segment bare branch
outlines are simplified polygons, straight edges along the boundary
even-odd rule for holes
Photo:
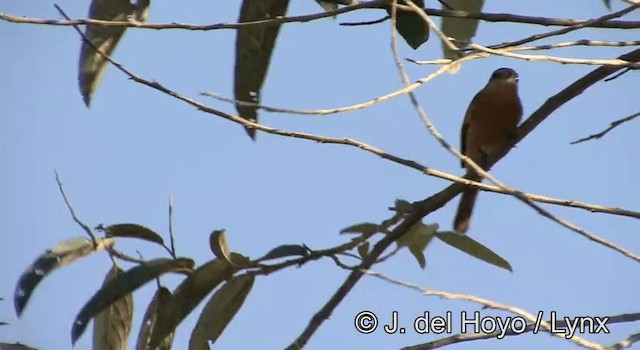
[[[538,317],[520,308],[513,306],[496,302],[491,300],[467,294],[452,293],[450,292],[424,289],[412,283],[402,281],[392,278],[380,273],[368,270],[362,270],[362,273],[379,278],[385,281],[420,292],[426,296],[436,296],[445,299],[461,300],[473,302],[481,305],[485,308],[505,311],[522,317],[531,323],[535,324],[538,323],[542,329],[548,332],[552,335],[564,340],[568,340],[587,349],[600,350],[604,349],[601,345],[586,340],[581,337],[575,336],[568,339],[560,332],[553,332],[552,327],[549,322],[537,319]]]
[[[429,350],[444,347],[450,345],[469,341],[489,339],[495,339],[499,332],[495,332],[493,333],[461,333],[446,337],[441,338],[430,342],[405,347],[401,350]],[[610,316],[602,316],[601,319],[607,318],[607,325],[612,324],[640,321],[640,313],[634,313],[632,314],[625,314]],[[525,330],[516,332],[511,329],[503,333],[506,336],[516,336],[534,331],[535,324],[528,324]],[[555,322],[558,327],[567,327],[567,321],[557,319]],[[610,345],[607,349],[612,348]],[[621,348],[613,348],[614,349],[623,349]]]
[[[590,140],[596,140],[601,138],[618,126],[634,119],[639,116],[640,116],[640,112],[634,114],[618,120],[611,122],[609,127],[604,130],[600,132],[580,139],[572,142],[569,144],[576,144]]]
[[[233,29],[250,26],[269,25],[277,25],[285,23],[303,23],[325,18],[329,18],[342,14],[363,9],[381,9],[388,6],[389,0],[373,0],[342,7],[336,10],[307,15],[275,18],[252,22],[234,23],[223,23],[204,25],[177,23],[153,23],[134,21],[107,21],[94,19],[56,20],[16,16],[0,12],[0,20],[18,24],[31,24],[59,26],[89,25],[87,24],[114,27],[123,27],[158,30],[173,29],[196,31],[203,31]],[[598,22],[592,20],[580,19],[553,18],[500,13],[472,13],[463,11],[446,10],[427,8],[423,10],[430,16],[477,19],[489,22],[501,22],[522,23],[546,26],[557,26],[570,27],[574,26],[600,28],[625,29],[633,29],[640,28],[640,21],[619,21],[609,20]],[[397,5],[400,8],[408,10],[409,6]]]
[[[640,333],[634,333],[625,339],[620,341],[617,343],[606,348],[606,350],[619,350],[627,348],[630,348],[634,343],[639,342],[640,342]]]
[[[637,9],[640,5],[640,4],[635,4],[622,10],[602,16],[598,18],[580,22],[576,22],[570,27],[538,34],[519,40],[504,43],[496,45],[490,46],[491,49],[500,49],[508,47],[517,46],[534,41],[554,36],[562,35],[582,28],[601,25],[607,23],[611,23],[611,19],[623,16]]]
[[[606,60],[608,59],[579,59],[539,55],[529,55],[513,53],[501,50],[492,49],[476,44],[469,44],[469,48],[495,55],[519,59],[529,61],[544,61],[555,62],[565,64],[597,65],[604,66],[640,68],[640,63],[630,62],[618,59]]]
[[[65,193],[63,187],[58,172],[54,170],[56,182],[57,182],[59,190],[72,217],[72,218],[87,234],[93,242],[94,246],[98,245],[97,244],[96,238],[91,229],[88,225],[83,222],[78,218]]]

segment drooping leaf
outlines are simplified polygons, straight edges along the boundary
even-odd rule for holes
[[[131,329],[132,318],[133,314],[133,298],[131,293],[121,298],[102,311],[96,316],[94,321],[93,342],[93,350],[121,350],[128,349],[128,340]],[[125,272],[114,264],[105,277],[104,286],[118,275]]]
[[[251,262],[245,257],[236,253],[231,253],[230,256],[235,265],[230,264],[223,260],[219,259],[215,259],[201,266],[196,270],[178,286],[165,308],[160,310],[149,344],[153,348],[170,333],[174,331],[181,321],[201,302],[203,298],[225,280],[231,277],[238,270],[237,266],[247,265]]]
[[[107,64],[107,59],[98,52],[89,44],[83,40],[80,53],[78,79],[80,91],[86,106],[89,107],[91,102],[92,96],[97,86],[100,82]],[[88,18],[95,19],[117,21],[126,21],[128,17],[136,15],[136,7],[131,4],[129,0],[92,0],[89,9]],[[102,52],[109,56],[114,52],[115,48],[126,30],[126,27],[106,26],[102,26],[91,24],[87,24],[85,31],[85,36],[92,44]]]
[[[148,228],[141,225],[135,224],[126,223],[124,224],[119,224],[111,225],[105,228],[106,237],[121,237],[136,238],[160,244],[160,245],[164,244],[163,238],[157,233]]]
[[[19,343],[10,343],[0,342],[0,350],[36,350],[38,349]]]
[[[396,15],[396,29],[400,35],[404,38],[407,44],[415,50],[428,40],[430,31],[428,23],[422,18],[422,16],[414,11],[397,8]],[[413,0],[412,2],[420,8],[424,8],[424,0]],[[390,8],[386,11],[391,14]]]
[[[429,243],[430,243],[438,228],[438,224],[434,224],[426,225],[421,222],[418,222],[410,228],[408,232],[398,239],[396,243],[400,247],[406,246],[414,256],[422,269],[426,268],[426,260],[424,256],[424,251]]]
[[[253,285],[255,277],[252,273],[232,278],[232,279],[215,292],[204,308],[190,338],[189,345],[189,350],[209,350],[208,341],[215,342],[242,306]]]
[[[107,247],[113,247],[115,241],[111,238],[96,240],[97,245],[95,249],[92,241],[86,238],[74,238],[62,242],[58,244],[38,257],[22,274],[16,286],[14,294],[14,304],[17,315],[20,317],[30,298],[33,292],[42,279],[56,269],[63,266],[71,263],[78,259],[87,255],[104,249]]]
[[[442,32],[447,36],[456,39],[452,42],[459,48],[465,48],[476,34],[479,23],[478,19],[465,18],[443,17],[441,27]],[[481,12],[485,1],[481,0],[467,1],[469,0],[446,0],[448,5],[455,10],[466,11],[472,13],[477,13]],[[457,59],[461,57],[461,53],[450,49],[441,41],[444,58],[450,59]],[[452,74],[458,71],[460,66],[456,65],[449,70]]]
[[[507,270],[513,272],[512,268],[508,261],[501,257],[485,246],[469,237],[468,235],[463,235],[450,231],[445,231],[443,232],[437,232],[436,237],[449,245],[483,261]]]
[[[307,247],[300,245],[282,245],[275,248],[270,251],[263,257],[257,260],[261,261],[274,259],[291,256],[303,256],[305,257],[309,255],[309,250]]]
[[[365,243],[360,244],[357,248],[358,253],[362,259],[365,259],[368,254],[370,245],[368,241],[363,242]]]
[[[235,100],[256,103],[260,103],[260,94],[269,66],[276,41],[280,28],[280,24],[274,25],[255,25],[243,27],[237,30],[234,88]],[[285,15],[289,4],[289,0],[243,0],[238,22],[249,22],[263,20]],[[257,122],[257,108],[236,103],[236,108],[240,116],[251,121]],[[255,140],[255,130],[247,127],[247,132],[251,138]]]
[[[611,9],[611,1],[609,0],[603,0],[603,2],[605,6],[607,9],[607,10],[611,11],[612,7]]]
[[[136,344],[136,350],[148,350],[147,346],[150,340],[152,332],[155,326],[159,312],[166,307],[172,295],[170,291],[165,287],[160,287],[156,292],[145,312]],[[156,347],[156,350],[170,350],[173,342],[173,331]]]
[[[343,229],[340,232],[341,234],[350,233],[369,235],[379,232],[383,232],[384,228],[377,224],[371,223],[359,223],[361,224],[356,224]]]
[[[221,230],[214,230],[210,235],[209,241],[211,250],[216,257],[225,261],[228,263],[232,264],[229,250],[225,235],[225,229]]]
[[[143,265],[136,266],[123,273],[118,274],[115,278],[106,283],[102,288],[93,295],[91,299],[87,302],[76,316],[72,329],[71,335],[73,345],[77,341],[84,331],[88,323],[93,317],[112,304],[128,294],[134,291],[151,280],[156,278],[165,273],[190,271],[194,264],[193,260],[186,258],[171,259],[163,258],[148,261]]]

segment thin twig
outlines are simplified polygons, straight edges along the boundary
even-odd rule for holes
[[[495,55],[524,60],[529,61],[545,61],[566,64],[594,65],[619,67],[640,68],[640,63],[630,62],[618,59],[580,59],[541,55],[530,55],[520,54],[488,48],[477,44],[468,44],[469,48]]]
[[[627,337],[627,338],[620,341],[615,344],[612,345],[607,347],[606,350],[619,350],[627,348],[630,348],[634,343],[639,342],[640,342],[640,333],[634,333]]]
[[[522,317],[531,323],[539,323],[540,328],[561,339],[573,342],[578,345],[588,349],[599,350],[603,349],[602,345],[594,343],[575,335],[568,339],[565,336],[562,332],[553,332],[552,327],[549,322],[541,320],[532,314],[520,308],[513,306],[496,302],[491,300],[467,294],[452,293],[450,292],[425,289],[418,286],[412,283],[395,279],[380,273],[365,269],[360,271],[367,275],[376,277],[390,283],[411,289],[419,292],[426,296],[436,296],[445,299],[461,300],[473,302],[482,305],[486,308],[505,311]]]
[[[88,225],[83,222],[78,218],[65,193],[60,179],[57,170],[54,170],[56,182],[57,182],[59,190],[72,217],[72,218],[87,234],[91,239],[94,245],[97,246],[96,238],[91,229]]]
[[[603,25],[606,23],[611,23],[611,20],[625,15],[637,9],[640,5],[640,4],[635,4],[622,10],[593,19],[578,22],[574,22],[574,24],[566,28],[561,29],[538,34],[523,39],[490,46],[488,47],[492,49],[500,49],[508,47],[517,46],[534,41],[554,36],[563,35],[576,30],[587,27]]]
[[[590,140],[596,140],[601,138],[618,126],[634,119],[639,116],[640,116],[640,112],[634,114],[618,120],[611,122],[609,127],[604,130],[600,132],[580,139],[572,142],[569,144],[576,144]]]
[[[461,333],[445,337],[432,341],[402,348],[402,350],[430,350],[444,347],[449,345],[471,341],[489,339],[494,339],[501,333],[497,331],[492,333]],[[634,313],[632,314],[625,314],[610,316],[603,316],[598,318],[602,319],[606,319],[606,325],[621,323],[635,322],[640,320],[640,313]],[[530,323],[523,331],[510,329],[502,333],[505,336],[517,336],[534,331],[536,325]],[[556,325],[556,329],[567,326],[567,322],[564,320],[556,319],[554,321]],[[551,320],[546,322],[551,322]]]

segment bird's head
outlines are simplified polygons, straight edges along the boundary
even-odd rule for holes
[[[499,68],[493,72],[490,78],[489,82],[492,83],[497,82],[506,83],[517,84],[519,78],[518,73],[514,70],[510,68]]]

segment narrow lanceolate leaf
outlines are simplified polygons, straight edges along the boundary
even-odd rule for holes
[[[214,255],[218,258],[224,260],[228,263],[232,264],[231,260],[230,253],[226,239],[225,230],[214,230],[210,235],[209,241],[211,250]]]
[[[95,249],[92,241],[85,238],[74,238],[62,242],[58,244],[38,257],[22,274],[16,286],[14,294],[14,305],[18,316],[21,315],[37,285],[41,282],[42,279],[56,269],[60,267],[71,263],[78,259],[87,255],[113,246],[115,242],[112,238],[102,239],[98,239]]]
[[[93,46],[83,41],[80,53],[78,78],[80,91],[87,107],[89,107],[91,102],[92,96],[97,86],[100,82],[108,61],[103,55],[96,51]],[[108,20],[113,21],[126,21],[130,16],[139,21],[146,20],[147,13],[150,0],[139,0],[136,5],[132,5],[129,0],[92,0],[89,11],[88,17],[92,19]],[[90,42],[103,53],[109,56],[113,53],[117,45],[125,31],[126,27],[104,26],[90,24],[86,26],[85,35]]]
[[[282,245],[275,248],[270,251],[263,257],[257,260],[261,261],[274,259],[291,256],[303,256],[305,257],[309,255],[309,250],[307,247],[300,245]]]
[[[369,235],[379,232],[383,232],[384,228],[377,224],[371,223],[359,223],[361,224],[356,224],[343,229],[340,232],[341,234],[350,233]]]
[[[165,287],[160,287],[156,292],[145,312],[136,344],[136,350],[148,350],[148,344],[150,340],[152,331],[154,329],[159,311],[166,307],[171,297],[171,292]],[[156,350],[170,350],[173,340],[174,333],[170,333],[156,348]]]
[[[485,246],[469,237],[468,235],[463,235],[450,231],[446,231],[444,232],[437,232],[436,237],[449,245],[483,261],[507,270],[513,272],[512,268],[508,261],[498,255]]]
[[[176,328],[183,319],[201,302],[204,297],[224,281],[232,276],[237,270],[236,265],[241,265],[249,264],[249,260],[241,255],[232,252],[230,256],[235,265],[230,264],[223,260],[217,259],[208,262],[197,269],[178,286],[168,303],[160,312],[151,336],[150,345],[152,349],[163,339]]]
[[[73,345],[77,341],[84,331],[88,323],[92,318],[115,302],[129,294],[148,282],[167,272],[182,272],[191,270],[194,264],[193,260],[186,258],[170,259],[160,258],[148,261],[143,265],[136,266],[123,273],[118,274],[115,278],[107,282],[100,290],[95,293],[89,301],[85,304],[76,317],[73,325],[71,335]]]
[[[161,236],[157,233],[148,228],[141,225],[135,224],[126,223],[124,224],[117,224],[108,226],[104,229],[107,237],[121,237],[136,238],[156,243],[162,245],[164,242]]]
[[[466,47],[471,41],[476,34],[479,23],[478,19],[442,17],[441,29],[446,36],[454,39],[453,42],[457,47],[462,48]],[[464,11],[472,13],[477,13],[481,12],[485,1],[481,0],[467,1],[469,0],[447,0],[446,3],[455,10]],[[450,59],[457,59],[461,57],[461,53],[450,49],[443,43],[441,41],[444,57]],[[453,72],[460,68],[457,65],[456,68]]]
[[[400,35],[404,38],[408,45],[415,49],[419,47],[428,40],[430,31],[428,23],[423,19],[421,15],[411,10],[405,10],[397,9],[396,14],[396,29]],[[413,0],[412,2],[419,7],[424,9],[424,0]],[[388,8],[387,11],[390,15],[390,11]]]
[[[256,103],[260,103],[260,94],[268,69],[276,41],[280,28],[280,24],[270,25],[255,25],[242,27],[237,30],[234,88],[235,100]],[[289,0],[243,0],[240,15],[238,22],[248,22],[259,21],[285,15],[289,4]],[[236,108],[240,116],[251,121],[257,122],[257,107],[236,103]],[[255,130],[247,127],[247,132],[251,138],[255,140]]]
[[[128,340],[131,329],[132,318],[133,314],[133,299],[132,294],[128,294],[112,304],[97,315],[94,321],[93,344],[93,350],[128,350]],[[114,264],[106,276],[103,286],[120,274],[125,272]]]
[[[603,0],[603,2],[606,8],[610,11],[611,11],[611,1],[609,0]]]
[[[204,308],[190,338],[189,345],[189,350],[209,350],[209,341],[215,342],[242,306],[254,283],[255,276],[251,274],[246,274],[241,276],[235,277],[224,285],[213,295]]]
[[[415,257],[420,267],[424,269],[426,265],[426,260],[424,255],[424,251],[434,236],[438,228],[438,224],[434,224],[426,225],[421,222],[418,222],[411,227],[408,232],[397,240],[397,244],[399,247],[406,246],[414,257]]]

